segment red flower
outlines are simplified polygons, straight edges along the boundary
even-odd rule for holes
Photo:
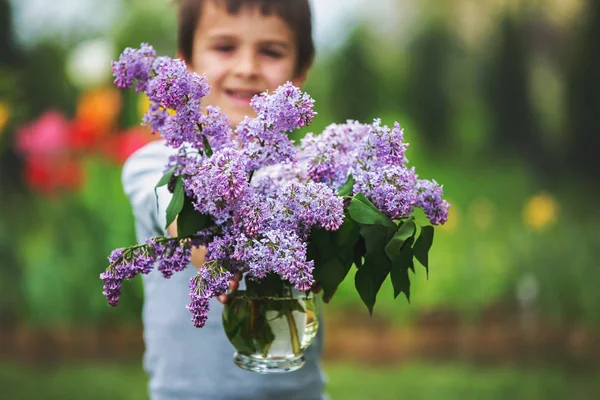
[[[148,143],[158,138],[153,135],[145,128],[139,127],[135,127],[116,135],[106,142],[104,149],[104,154],[109,158],[122,165],[129,157],[133,153]]]
[[[79,162],[63,158],[54,159],[50,158],[45,158],[27,157],[25,167],[25,175],[27,183],[32,189],[45,195],[56,195],[62,192],[77,189],[83,182],[83,171]]]

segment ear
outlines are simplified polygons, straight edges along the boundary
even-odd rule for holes
[[[309,67],[306,67],[297,74],[296,75],[292,80],[292,84],[298,88],[302,88],[306,80],[308,72]]]

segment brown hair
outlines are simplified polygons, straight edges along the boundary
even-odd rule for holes
[[[258,7],[263,15],[274,13],[283,19],[290,27],[295,34],[297,46],[297,58],[296,73],[300,73],[310,67],[314,58],[315,52],[312,36],[312,19],[309,0],[209,0],[225,7],[230,14],[236,14],[244,7]],[[179,0],[178,39],[178,51],[185,60],[192,60],[193,42],[196,29],[199,22],[203,3],[208,0]]]

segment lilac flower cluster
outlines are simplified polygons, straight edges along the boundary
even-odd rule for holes
[[[422,207],[432,224],[445,223],[449,204],[442,197],[442,188],[434,181],[418,180],[414,168],[408,168],[403,131],[397,123],[391,129],[376,120],[370,125],[353,121],[331,125],[320,135],[307,134],[298,150],[287,136],[290,131],[310,124],[314,117],[313,100],[289,82],[281,86],[271,94],[264,93],[253,98],[251,104],[257,114],[255,118],[246,117],[233,132],[227,119],[217,107],[202,107],[200,101],[210,90],[205,78],[187,70],[183,61],[158,56],[150,46],[143,45],[139,50],[127,49],[113,66],[116,86],[144,91],[152,103],[142,121],[163,136],[168,145],[176,149],[167,166],[183,184],[185,194],[199,213],[209,215],[214,224],[183,240],[162,237],[151,239],[147,244],[114,251],[109,258],[110,265],[101,276],[104,281],[104,293],[111,305],[117,305],[123,280],[148,273],[155,267],[166,278],[186,268],[190,260],[192,244],[206,246],[205,263],[189,284],[190,303],[187,307],[195,326],[204,327],[210,306],[209,300],[224,293],[233,273],[242,273],[257,281],[275,273],[301,291],[309,290],[315,284],[313,276],[314,260],[307,260],[307,243],[312,228],[336,231],[344,221],[344,199],[336,194],[351,174],[354,178],[353,193],[362,192],[383,212],[394,219],[409,216],[415,207]]]
[[[130,88],[135,84],[135,89],[138,93],[147,90],[148,82],[150,78],[152,66],[156,52],[152,47],[146,44],[142,44],[140,49],[136,49],[128,48],[123,52],[118,61],[112,62],[112,67],[115,77],[115,85],[121,89]]]
[[[237,126],[236,133],[242,143],[247,161],[247,170],[256,170],[269,165],[288,162],[294,160],[296,149],[292,141],[288,138],[287,133],[309,124],[314,117],[313,105],[314,100],[294,86],[290,81],[281,86],[271,95],[266,92],[252,99],[251,104],[257,114],[257,118],[247,118]]]
[[[417,180],[415,189],[417,196],[416,202],[417,206],[423,208],[425,214],[432,224],[435,225],[444,224],[447,220],[448,216],[449,204],[446,200],[442,199],[443,191],[443,187],[434,180]]]
[[[187,308],[193,315],[192,320],[195,327],[203,327],[206,322],[208,313],[210,309],[210,298],[219,296],[227,291],[229,279],[232,277],[232,274],[221,267],[217,261],[207,261],[198,271],[197,275],[190,280],[189,285],[190,291],[189,293],[191,301]]]
[[[140,49],[126,49],[117,62],[113,62],[113,72],[116,85],[121,88],[129,88],[135,85],[136,91],[145,93],[150,101],[150,106],[143,119],[143,123],[151,128],[154,133],[159,132],[168,145],[176,149],[186,143],[188,147],[203,151],[206,139],[209,143],[215,143],[219,149],[232,140],[230,126],[218,108],[207,108],[205,114],[200,103],[201,99],[209,93],[210,89],[205,77],[189,71],[182,60],[165,57],[157,57],[153,47],[143,43]],[[203,132],[204,126],[208,126],[208,132]]]
[[[249,239],[241,235],[236,238],[232,255],[236,259],[244,264],[247,268],[247,273],[251,279],[259,280],[271,273],[275,273],[291,283],[297,290],[304,291],[309,290],[314,284],[312,273],[314,266],[314,260],[306,260],[306,242],[293,233],[283,230],[271,230],[264,232],[259,239]]]
[[[160,240],[150,239],[147,244],[135,246],[131,248],[120,248],[113,251],[109,257],[109,267],[99,276],[104,282],[104,289],[103,293],[111,306],[117,306],[120,296],[123,279],[131,279],[140,274],[149,274],[157,264],[159,269],[165,278],[170,278],[174,272],[181,271],[186,268],[191,257],[191,245],[189,240],[180,241],[176,239],[164,239]]]
[[[357,158],[358,147],[362,140],[368,135],[370,127],[354,121],[347,121],[347,124],[333,124],[327,127],[320,135],[308,134],[301,140],[301,157],[305,157],[308,161],[308,175],[313,181],[325,183],[330,187],[335,190],[339,189],[347,180],[350,168]]]
[[[249,187],[248,175],[245,169],[244,159],[240,151],[232,148],[225,148],[204,159],[200,163],[197,172],[184,180],[184,184],[195,200],[194,207],[199,213],[212,215],[218,225],[227,221]]]
[[[308,176],[314,181],[324,183],[334,190],[339,189],[351,174],[354,179],[353,194],[362,193],[369,199],[384,213],[393,219],[411,216],[415,206],[423,208],[431,223],[435,225],[446,222],[449,204],[441,198],[443,190],[440,185],[422,183],[427,181],[418,181],[414,168],[408,168],[405,153],[409,145],[404,142],[404,132],[396,122],[392,129],[382,124],[378,118],[371,125],[350,121],[342,125],[332,124],[320,135],[309,134],[302,140],[300,158],[308,159]]]

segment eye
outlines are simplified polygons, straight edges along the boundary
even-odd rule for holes
[[[217,45],[216,47],[215,45],[215,50],[219,52],[227,53],[231,52],[236,48],[232,45]]]
[[[265,48],[261,50],[261,53],[271,58],[278,59],[283,57],[284,55],[282,52],[277,50]]]

